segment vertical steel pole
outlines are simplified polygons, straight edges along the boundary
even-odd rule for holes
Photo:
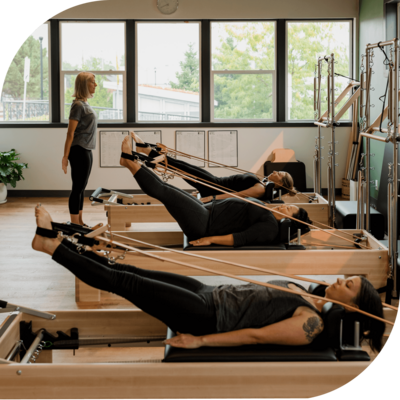
[[[365,202],[366,206],[365,217],[365,229],[370,233],[370,151],[370,139],[365,138],[366,143],[365,156],[365,181],[366,185]],[[367,50],[367,62],[366,66],[367,70],[367,74],[370,78],[369,82],[371,82],[372,72],[371,64],[370,59],[370,54]],[[368,109],[367,124],[368,129],[370,125],[370,113]],[[370,94],[368,97],[368,101],[370,101]],[[364,202],[362,206],[364,213]],[[362,221],[362,225],[364,225],[364,221]],[[370,85],[369,88],[370,91]]]
[[[335,227],[335,175],[336,159],[335,132],[335,122],[336,124],[335,117],[335,67],[334,69],[335,61],[335,57],[333,53],[331,55],[331,93],[332,98],[331,102],[332,114],[332,226]]]
[[[392,293],[392,297],[397,298],[398,291],[397,284],[397,269],[398,247],[397,227],[398,217],[397,207],[398,207],[398,150],[399,128],[399,103],[398,99],[399,85],[399,44],[397,39],[395,43],[395,58],[394,63],[395,73],[394,77],[395,95],[394,129],[393,138],[393,195],[392,200],[393,204],[392,209],[392,229],[393,233],[392,238],[392,252],[391,256],[392,264],[392,272],[394,284]]]
[[[318,126],[318,148],[319,146],[318,153],[319,153],[318,168],[319,183],[318,192],[321,196],[322,195],[322,191],[321,162],[321,128],[322,127]],[[321,116],[321,62],[323,61],[318,61],[318,118],[322,117]]]

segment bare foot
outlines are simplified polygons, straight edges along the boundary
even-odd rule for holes
[[[50,255],[52,255],[60,243],[57,239],[46,238],[39,235],[35,234],[34,238],[32,242],[32,247],[34,250],[44,252]],[[46,229],[53,229],[51,224],[52,220],[50,214],[39,204],[35,208],[35,212],[36,222],[37,226]]]
[[[129,160],[121,157],[120,160],[120,165],[125,167],[128,168],[134,175],[140,168],[140,164],[134,161]],[[129,136],[127,136],[123,139],[122,143],[121,150],[124,153],[128,154],[132,154],[132,146],[131,141]]]
[[[143,144],[145,143],[135,132],[131,131],[130,134],[133,139],[136,142],[134,143],[139,143]],[[149,155],[151,151],[151,148],[149,147],[141,148],[143,147],[138,148],[137,146],[136,150],[137,152],[141,152],[147,155]]]

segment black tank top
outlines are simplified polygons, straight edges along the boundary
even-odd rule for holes
[[[257,183],[260,183],[260,181],[254,174],[250,173],[246,173],[244,174],[238,174],[219,178],[221,186],[228,188],[236,192],[244,191],[252,187]]]
[[[215,288],[212,293],[217,319],[217,332],[226,332],[240,329],[251,328],[260,328],[280,321],[291,317],[298,307],[305,306],[310,308],[320,315],[319,311],[310,303],[300,295],[284,292],[277,289],[270,288],[250,283],[245,285],[222,285]],[[293,283],[306,292],[304,287],[293,282],[276,280],[268,283],[287,288],[289,283]]]

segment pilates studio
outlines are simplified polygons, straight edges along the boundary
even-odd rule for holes
[[[304,398],[320,396],[357,382],[395,341],[392,332],[397,314],[400,288],[398,247],[399,193],[400,0],[300,0],[272,1],[106,0],[74,5],[41,23],[15,47],[15,53],[0,84],[0,399],[168,398]],[[370,382],[361,394],[377,388],[378,383]]]

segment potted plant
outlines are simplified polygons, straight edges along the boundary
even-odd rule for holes
[[[15,149],[11,149],[10,151],[4,152],[0,152],[0,204],[7,202],[7,184],[11,184],[12,187],[16,188],[16,182],[24,178],[22,175],[22,170],[27,168],[27,163],[18,163],[14,161],[19,160],[19,154],[16,153]]]

